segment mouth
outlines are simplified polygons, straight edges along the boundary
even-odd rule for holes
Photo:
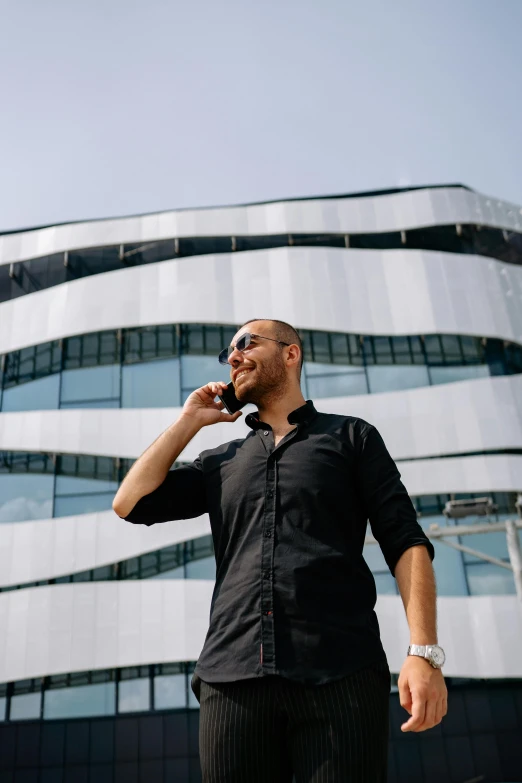
[[[234,383],[237,384],[241,378],[252,372],[254,368],[246,368],[236,372],[236,373],[234,377]]]

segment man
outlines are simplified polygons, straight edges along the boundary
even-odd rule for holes
[[[302,347],[298,332],[284,322],[261,319],[247,322],[219,357],[229,365],[237,399],[257,405],[258,412],[247,416],[249,436],[203,452],[194,463],[168,470],[201,427],[238,420],[240,411],[231,416],[217,399],[227,384],[212,382],[190,394],[179,418],[135,462],[114,498],[113,509],[129,522],[148,524],[209,514],[216,555],[217,572],[208,634],[192,681],[200,702],[200,754],[204,783],[290,783],[294,774],[296,783],[376,783],[386,780],[388,729],[389,672],[374,611],[376,596],[374,580],[362,556],[367,519],[399,586],[410,629],[411,645],[399,678],[400,701],[411,716],[402,726],[403,731],[423,731],[439,723],[446,712],[447,694],[440,666],[445,657],[437,645],[433,549],[416,520],[416,513],[377,429],[356,417],[317,413],[311,401],[305,402],[300,387]]]

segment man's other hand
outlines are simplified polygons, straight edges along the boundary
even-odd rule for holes
[[[438,725],[447,712],[447,690],[441,669],[434,669],[427,660],[418,656],[408,655],[401,670],[398,682],[400,705],[412,716],[400,727],[403,732],[411,731],[416,732],[424,731]]]

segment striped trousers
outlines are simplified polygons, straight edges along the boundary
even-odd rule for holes
[[[200,755],[203,783],[292,783],[375,783],[385,783],[387,776],[388,722],[390,677],[387,665],[378,664],[324,685],[306,685],[275,676],[225,683],[201,683],[200,698]]]

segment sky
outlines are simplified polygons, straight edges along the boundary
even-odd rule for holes
[[[373,190],[400,186],[460,182],[486,194],[522,205],[522,0],[357,0],[265,0],[261,3],[245,0],[0,0],[0,230],[163,210]]]

